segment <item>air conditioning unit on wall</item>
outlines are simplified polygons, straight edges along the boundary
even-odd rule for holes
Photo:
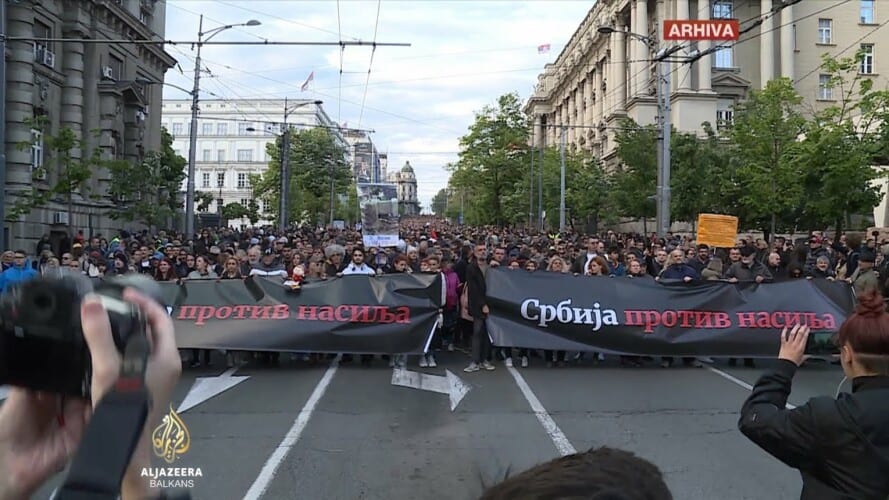
[[[115,80],[113,72],[113,68],[110,66],[103,66],[102,69],[102,78],[105,79],[111,80]]]
[[[48,67],[54,68],[55,56],[53,52],[47,49],[43,51],[43,64]]]

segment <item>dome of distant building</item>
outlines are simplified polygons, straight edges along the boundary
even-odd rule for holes
[[[402,167],[401,172],[403,173],[407,173],[414,174],[414,171],[412,167],[409,162],[410,161],[406,161],[405,165]]]

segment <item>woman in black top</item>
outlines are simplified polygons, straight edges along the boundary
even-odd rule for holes
[[[743,406],[739,423],[740,431],[765,450],[789,466],[800,470],[803,482],[801,499],[886,500],[889,495],[889,318],[881,296],[874,291],[860,297],[856,311],[840,327],[836,342],[840,349],[840,358],[845,376],[852,380],[852,393],[839,394],[836,398],[818,397],[793,410],[785,409],[794,373],[803,361],[809,331],[808,327],[797,325],[789,333],[786,327],[782,333],[779,361],[775,369],[762,376]]]

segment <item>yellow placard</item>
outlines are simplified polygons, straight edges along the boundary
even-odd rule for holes
[[[738,218],[734,216],[714,214],[699,214],[696,240],[698,244],[705,244],[711,247],[722,248],[730,248],[735,246],[737,241],[738,227]]]
[[[153,431],[152,438],[152,442],[155,455],[163,459],[168,463],[172,463],[180,456],[186,453],[190,447],[190,434],[184,422],[181,418],[173,409],[171,404],[168,414],[163,417],[163,422]]]

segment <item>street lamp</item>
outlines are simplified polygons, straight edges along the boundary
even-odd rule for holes
[[[279,228],[283,233],[286,229],[288,224],[289,198],[289,182],[290,172],[289,143],[290,137],[287,119],[296,110],[301,107],[312,104],[317,106],[324,103],[320,100],[298,102],[289,108],[285,97],[284,121],[282,125],[282,147],[280,173],[279,218]],[[257,129],[248,126],[247,131],[254,131]]]
[[[664,50],[659,50],[657,41],[652,37],[627,31],[619,31],[610,26],[599,26],[597,32],[604,35],[620,33],[641,41],[649,47],[657,64],[656,71],[656,99],[660,118],[659,125],[657,156],[657,187],[656,191],[657,209],[657,224],[658,234],[663,237],[670,231],[671,223],[670,205],[671,201],[671,153],[670,149],[671,137],[670,68],[666,59],[678,50],[679,46]]]
[[[250,20],[245,23],[225,25],[203,32],[203,15],[200,16],[196,58],[195,62],[193,90],[190,92],[192,100],[190,132],[190,144],[188,168],[186,198],[186,240],[191,239],[194,235],[195,176],[196,150],[197,146],[197,126],[201,61],[200,51],[203,43],[208,41],[221,32],[238,26],[258,26],[262,23],[257,20]]]

